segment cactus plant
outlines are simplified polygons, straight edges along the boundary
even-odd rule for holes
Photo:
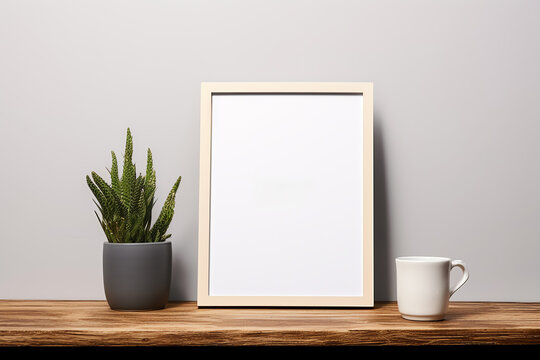
[[[154,197],[156,188],[156,173],[153,167],[153,162],[151,150],[147,149],[147,164],[145,176],[140,173],[137,177],[136,167],[132,160],[133,150],[133,141],[130,129],[128,127],[127,134],[122,174],[119,178],[118,165],[116,154],[112,150],[112,167],[108,169],[111,179],[111,184],[107,182],[95,172],[91,172],[91,177],[87,175],[86,180],[91,191],[95,197],[94,201],[101,215],[94,211],[109,243],[118,243],[163,242],[172,235],[166,233],[173,217],[174,211],[176,194],[181,180],[181,175],[175,182],[165,201],[160,214],[152,227],[152,211],[156,201]]]

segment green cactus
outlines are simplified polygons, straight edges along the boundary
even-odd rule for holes
[[[96,173],[92,171],[91,176],[86,176],[87,183],[95,198],[94,202],[98,209],[101,216],[95,211],[98,220],[109,242],[121,243],[161,242],[172,236],[166,233],[172,219],[174,212],[176,194],[182,177],[178,178],[170,192],[155,223],[151,225],[153,208],[156,202],[154,197],[156,188],[156,173],[153,167],[153,162],[151,150],[147,150],[147,165],[145,177],[140,173],[137,177],[136,166],[132,161],[133,149],[133,141],[129,127],[127,133],[122,176],[119,178],[117,159],[115,153],[111,151],[112,159],[112,165],[109,171],[111,178],[110,185]]]

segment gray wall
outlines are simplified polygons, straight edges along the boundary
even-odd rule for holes
[[[375,201],[376,299],[395,299],[394,257],[402,255],[436,255],[462,259],[470,265],[471,279],[453,299],[462,300],[540,301],[540,246],[540,173],[539,156],[540,108],[538,85],[540,81],[540,1],[307,1],[5,1],[0,1],[0,202],[0,298],[34,299],[103,299],[101,260],[103,235],[93,213],[94,207],[83,177],[93,169],[105,175],[111,149],[122,153],[125,129],[130,126],[134,135],[136,160],[143,168],[146,147],[153,149],[158,177],[160,205],[177,175],[184,175],[172,228],[174,253],[173,299],[196,299],[197,210],[199,125],[199,85],[201,81],[374,81],[375,103]]]

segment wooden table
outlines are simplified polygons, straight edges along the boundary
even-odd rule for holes
[[[452,302],[446,320],[437,322],[414,322],[401,319],[395,303],[377,303],[374,309],[314,309],[198,308],[194,302],[170,303],[166,309],[147,312],[120,312],[110,310],[106,302],[100,301],[22,301],[0,300],[0,346],[140,346],[231,345],[235,346],[254,345],[279,346],[300,345],[320,346],[333,345],[462,345],[474,344],[489,345],[527,345],[540,344],[540,303],[500,303]]]

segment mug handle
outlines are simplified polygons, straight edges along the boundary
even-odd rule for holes
[[[464,262],[460,260],[452,260],[451,263],[450,271],[455,267],[460,267],[463,272],[463,276],[453,289],[450,289],[450,293],[449,297],[450,297],[461,287],[462,287],[469,277],[469,272]]]

